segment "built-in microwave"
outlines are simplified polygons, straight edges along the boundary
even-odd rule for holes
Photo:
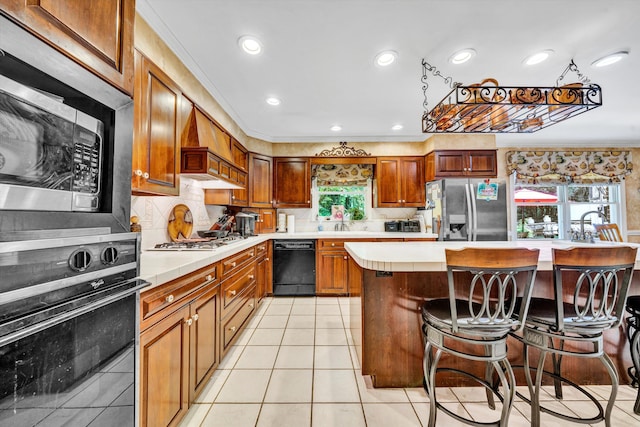
[[[0,74],[0,210],[39,211],[67,211],[94,212],[99,210],[103,163],[103,149],[104,125],[102,121],[67,105],[54,95],[35,90]]]

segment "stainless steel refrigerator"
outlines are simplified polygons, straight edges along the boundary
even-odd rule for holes
[[[454,178],[429,182],[426,186],[427,198],[427,208],[432,210],[433,230],[439,234],[438,240],[453,241],[508,241],[507,220],[507,196],[506,185],[504,181],[494,180]]]

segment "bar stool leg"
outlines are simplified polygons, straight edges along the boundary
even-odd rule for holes
[[[606,427],[611,427],[611,415],[614,405],[617,394],[618,389],[619,379],[616,368],[610,357],[605,353],[603,352],[601,357],[599,358],[607,369],[611,379],[611,393],[607,405],[605,412],[605,423]]]
[[[487,363],[485,369],[485,381],[489,384],[493,385],[493,373],[494,367],[492,363]],[[488,405],[490,409],[495,410],[495,405],[494,394],[492,390],[486,387],[485,389]],[[485,355],[490,355],[491,351],[488,347],[485,347]]]
[[[492,362],[491,364],[497,372],[500,380],[503,386],[503,406],[501,414],[500,423],[500,427],[507,427],[511,410],[515,396],[515,388],[516,382],[514,373],[509,361],[505,359],[499,362]]]
[[[634,407],[634,413],[640,414],[640,329],[636,329],[632,337],[630,345],[631,347],[631,353],[634,369],[635,367],[635,381],[638,386],[638,391],[637,396]]]
[[[544,371],[544,364],[547,354],[543,349],[540,353],[536,374],[535,384],[533,392],[531,396],[531,427],[540,427],[541,423],[540,416],[541,412],[540,407],[540,396],[542,379]]]
[[[437,368],[437,364],[442,353],[441,349],[436,349],[435,355],[430,354],[432,345],[427,341],[425,347],[425,351],[423,359],[423,368],[425,387],[429,399],[430,407],[428,427],[436,427],[437,404],[435,386],[435,379]]]

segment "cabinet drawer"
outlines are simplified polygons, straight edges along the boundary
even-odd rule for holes
[[[254,246],[256,259],[267,254],[268,250],[268,246],[266,246],[270,243],[267,241]]]
[[[318,240],[318,248],[319,250],[326,249],[339,249],[344,248],[344,245],[345,241],[343,240]]]
[[[255,258],[255,248],[251,248],[232,256],[227,258],[222,261],[222,268],[221,277],[223,280],[235,271],[239,270],[244,265],[249,261]]]
[[[206,285],[212,285],[219,281],[219,264],[215,263],[150,290],[141,294],[141,331],[167,315],[174,309],[169,307],[178,308],[188,296],[198,289]]]
[[[256,278],[256,274],[255,263],[252,263],[222,282],[222,316],[225,316],[231,308],[235,301],[245,294],[248,288],[254,286]]]
[[[226,320],[223,320],[222,329],[223,351],[227,351],[226,350],[240,331],[255,309],[255,288],[251,288],[245,295],[245,301],[237,311]]]

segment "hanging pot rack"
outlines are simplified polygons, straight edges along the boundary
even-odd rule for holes
[[[423,73],[422,77],[425,113],[422,118],[422,133],[532,133],[603,105],[600,85],[592,83],[579,71],[573,59],[556,82],[556,86],[550,87],[516,86],[500,86],[495,79],[486,79],[479,83],[466,86],[442,75],[439,70],[422,59]],[[427,91],[429,74],[443,79],[452,89],[435,107],[428,111]],[[568,71],[577,73],[577,82],[561,85]]]

